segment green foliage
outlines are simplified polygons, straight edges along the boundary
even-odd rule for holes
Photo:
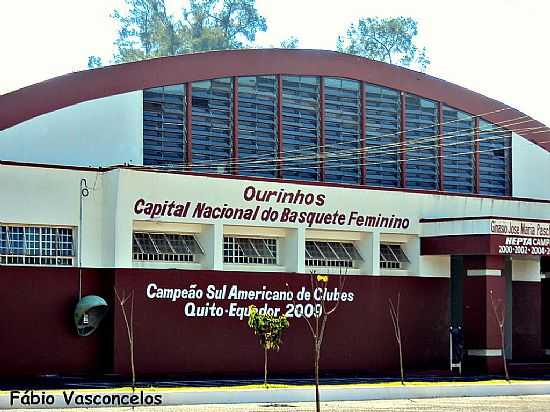
[[[337,51],[363,56],[371,59],[408,66],[415,63],[423,72],[430,63],[425,47],[419,50],[414,43],[414,38],[418,34],[417,23],[413,18],[400,16],[389,18],[360,18],[357,24],[350,25],[345,36],[339,36],[337,43]]]
[[[165,0],[125,0],[128,6],[128,12],[124,15],[116,9],[111,16],[119,23],[118,37],[115,42],[117,49],[113,60],[118,63],[206,50],[241,48],[254,41],[257,31],[267,31],[266,19],[259,14],[255,6],[255,0],[190,0],[188,6],[182,9],[181,19],[166,12]]]
[[[280,47],[283,48],[290,49],[294,49],[298,48],[299,44],[299,40],[297,37],[293,36],[292,36],[288,38],[282,41],[281,40]]]
[[[103,66],[101,57],[96,56],[89,56],[88,59],[88,65],[87,63],[88,69],[92,69],[101,67]]]
[[[248,321],[248,326],[253,329],[255,335],[259,336],[260,344],[265,350],[278,350],[282,342],[282,335],[284,330],[289,327],[289,323],[285,315],[283,315],[276,317],[270,314],[261,314],[256,307],[252,305],[250,308],[250,313]]]

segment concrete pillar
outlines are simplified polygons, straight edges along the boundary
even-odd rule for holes
[[[370,233],[366,233],[357,244],[359,254],[363,257],[363,261],[360,267],[360,273],[369,275],[380,274],[380,232],[372,232]]]
[[[502,272],[505,266],[505,258],[500,256],[464,256],[464,264],[466,275],[464,282],[464,322],[463,327],[467,359],[466,364],[467,369],[483,373],[502,373],[503,367],[501,345],[501,337],[498,324],[493,307],[493,301],[497,308],[499,316],[506,312],[506,283]]]
[[[281,240],[282,245],[281,245],[283,260],[283,264],[288,272],[302,273],[306,273],[305,264],[305,227],[298,227],[298,228],[289,230],[289,232],[285,238]]]
[[[217,223],[210,225],[206,225],[202,232],[198,235],[198,239],[204,250],[205,254],[202,258],[201,263],[203,269],[216,270],[223,270],[223,249],[224,245],[223,238],[223,225],[217,222]]]

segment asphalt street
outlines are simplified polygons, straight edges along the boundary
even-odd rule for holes
[[[322,403],[321,411],[326,412],[354,412],[361,411],[384,412],[417,412],[421,411],[438,412],[456,411],[461,412],[512,412],[526,411],[541,412],[550,411],[550,394],[541,396],[487,397],[432,399],[365,401],[357,402],[334,402]],[[315,403],[294,403],[290,404],[260,404],[206,405],[152,407],[126,408],[92,408],[85,411],[103,412],[107,410],[124,412],[134,410],[141,412],[276,412],[305,412],[315,411]],[[65,409],[65,411],[82,411],[78,409]]]

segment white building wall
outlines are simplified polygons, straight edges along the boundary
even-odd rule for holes
[[[142,91],[138,91],[84,102],[36,117],[0,132],[0,160],[47,164],[82,166],[108,166],[128,163],[136,165],[143,165],[143,116]]]
[[[10,224],[79,226],[79,187],[81,179],[85,178],[91,194],[83,202],[83,265],[87,267],[127,268],[138,267],[132,258],[132,231],[157,227],[170,231],[197,233],[196,227],[200,227],[199,240],[207,250],[207,255],[199,267],[206,269],[229,269],[223,263],[223,233],[276,237],[280,239],[281,260],[275,269],[279,271],[308,272],[304,264],[305,239],[353,241],[365,261],[361,267],[349,273],[380,274],[378,258],[380,242],[401,242],[412,263],[405,271],[391,274],[419,276],[449,276],[449,257],[419,257],[419,236],[426,235],[420,226],[429,226],[429,235],[447,234],[447,223],[418,224],[420,219],[427,217],[501,216],[529,219],[549,219],[547,203],[377,190],[356,189],[222,178],[209,178],[197,176],[118,169],[106,172],[95,171],[0,165],[0,222]],[[345,213],[348,217],[353,210],[362,215],[394,215],[410,219],[410,226],[405,229],[359,227],[354,225],[314,224],[311,228],[299,223],[204,218],[192,217],[197,202],[205,202],[212,206],[254,208],[260,204],[262,211],[271,208],[280,212],[285,206],[299,212]],[[294,205],[244,200],[243,193],[248,185],[258,189],[291,192],[300,191],[325,196],[325,204],[321,206]],[[161,204],[165,201],[180,203],[192,202],[186,218],[168,216],[151,218],[134,212],[135,202],[140,199]],[[182,267],[186,264],[170,264],[170,267]],[[538,270],[532,265],[528,271],[534,273]],[[517,273],[525,273],[524,267],[518,268]]]
[[[518,135],[513,132],[512,139],[512,191],[514,197],[522,197],[542,199],[550,199],[550,153],[539,146]]]

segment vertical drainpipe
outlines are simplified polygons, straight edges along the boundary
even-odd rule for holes
[[[282,115],[282,102],[283,98],[282,87],[282,77],[279,73],[277,76],[277,122],[278,144],[278,148],[277,177],[283,179],[283,163],[284,159],[283,144],[283,138]]]
[[[366,102],[364,82],[361,81],[360,86],[360,138],[360,154],[359,158],[360,166],[360,184],[365,186],[366,182],[366,130]]]
[[[401,92],[400,96],[401,104],[401,122],[400,145],[399,147],[400,151],[400,161],[401,183],[401,187],[405,188],[407,184],[407,159],[406,146],[407,148],[406,139],[406,102],[405,93]]]
[[[188,82],[186,85],[186,120],[187,138],[186,157],[187,169],[190,170],[192,169],[192,83]]]
[[[319,146],[319,171],[320,181],[325,181],[325,139],[324,116],[325,107],[324,96],[324,77],[320,76],[320,95],[319,116],[319,120],[320,130],[318,142]]]
[[[444,128],[443,104],[440,100],[438,103],[438,125],[439,123],[438,130],[438,158],[439,180],[439,191],[445,191],[444,184],[444,149],[443,142]]]
[[[480,148],[479,142],[480,136],[480,122],[479,117],[475,117],[474,141],[474,151],[475,173],[475,193],[478,194],[480,193],[480,156],[479,152]]]
[[[238,143],[238,136],[239,132],[238,121],[238,78],[233,76],[233,140],[231,161],[232,163],[231,172],[235,175],[239,174],[238,165],[239,154]]]

